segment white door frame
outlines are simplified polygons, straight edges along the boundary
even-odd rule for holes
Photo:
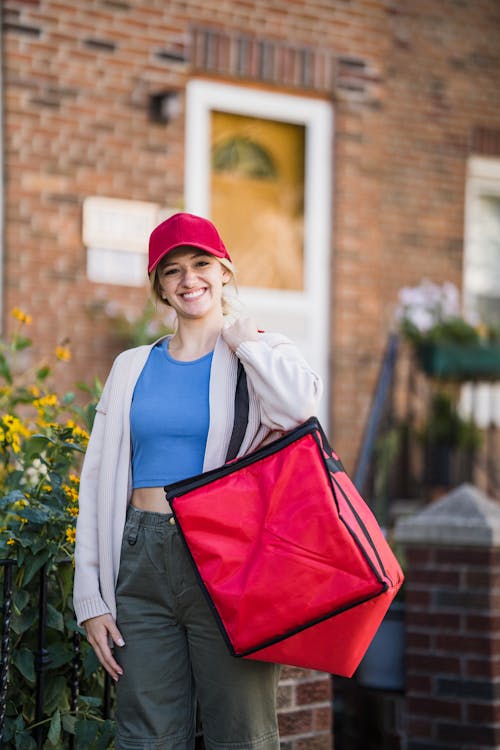
[[[186,87],[185,206],[187,211],[210,217],[210,146],[211,142],[210,117],[212,110],[263,118],[303,125],[305,129],[304,242],[304,291],[240,288],[240,294],[245,302],[277,308],[284,313],[302,311],[307,325],[306,351],[302,340],[297,341],[311,364],[321,376],[325,385],[325,393],[328,394],[330,338],[329,334],[331,269],[330,256],[332,224],[333,112],[331,103],[321,100],[200,79],[192,79]],[[329,404],[325,395],[319,415],[324,425],[328,426]]]

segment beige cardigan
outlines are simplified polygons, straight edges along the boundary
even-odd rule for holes
[[[153,344],[124,351],[115,360],[100,399],[82,470],[81,479],[75,555],[74,606],[78,622],[106,613],[116,617],[115,588],[119,569],[121,545],[127,507],[132,493],[131,485],[130,408],[135,385],[151,350]],[[278,334],[261,334],[258,341],[244,342],[239,346],[235,355],[220,336],[217,342],[212,362],[209,387],[210,421],[203,467],[204,472],[224,463],[234,421],[234,402],[238,357],[243,364],[247,375],[249,395],[249,421],[239,455],[244,455],[277,433],[289,430],[316,413],[322,390],[321,382],[288,339]]]

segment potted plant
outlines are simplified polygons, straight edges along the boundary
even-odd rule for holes
[[[427,280],[415,287],[406,287],[400,290],[399,297],[398,321],[403,335],[412,345],[421,369],[430,376],[441,379],[460,381],[479,379],[492,379],[500,377],[500,329],[484,324],[473,316],[467,319],[461,314],[458,289],[448,281],[440,286]]]
[[[473,464],[476,451],[481,441],[481,434],[479,429],[472,420],[463,418],[460,414],[453,395],[443,390],[438,390],[431,397],[429,407],[425,421],[419,433],[424,449],[425,483],[429,486],[450,487],[472,479]]]

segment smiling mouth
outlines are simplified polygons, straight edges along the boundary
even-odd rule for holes
[[[181,295],[183,299],[190,300],[195,299],[203,295],[206,290],[205,288],[197,290],[196,290],[192,292],[188,292]]]

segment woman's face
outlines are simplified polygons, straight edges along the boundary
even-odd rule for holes
[[[179,318],[194,319],[207,317],[214,313],[221,314],[222,310],[222,292],[223,284],[229,281],[231,275],[214,256],[192,247],[182,247],[168,253],[158,267],[158,279],[162,296],[176,311]]]

